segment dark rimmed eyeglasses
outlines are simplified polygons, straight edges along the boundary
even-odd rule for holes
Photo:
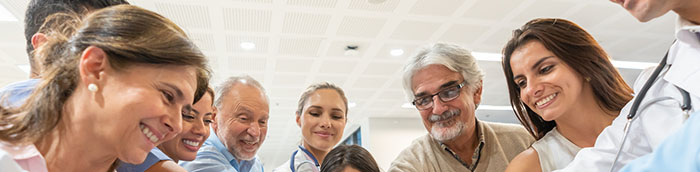
[[[460,84],[448,87],[434,94],[425,96],[417,97],[412,103],[417,109],[422,110],[428,109],[432,107],[434,103],[433,98],[434,96],[438,96],[439,100],[443,102],[443,103],[451,101],[459,97],[461,89],[465,84],[467,82],[465,82],[460,83]]]

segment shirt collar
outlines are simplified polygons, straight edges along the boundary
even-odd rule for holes
[[[691,46],[696,47],[700,47],[700,39],[698,35],[700,32],[700,25],[694,23],[679,16],[677,19],[675,30],[675,36],[678,41]],[[676,54],[670,54],[667,60],[667,64],[673,64],[674,61],[676,61]],[[675,45],[671,48],[677,48],[677,45],[673,44]],[[675,53],[674,51],[669,53]]]
[[[455,152],[450,149],[447,145],[443,143],[438,141],[438,143],[440,143],[441,148],[446,151],[451,155],[458,161],[463,165],[472,171],[474,171],[476,168],[478,164],[481,157],[481,149],[482,151],[484,144],[485,146],[485,140],[483,130],[483,128],[481,124],[478,120],[474,120],[476,125],[475,129],[477,129],[477,135],[479,142],[476,148],[475,149],[471,159],[472,164],[468,164],[461,159]]]
[[[223,145],[223,144],[214,131],[210,127],[210,131],[211,135],[207,139],[216,149],[216,150],[223,154],[227,161],[238,171],[248,171],[254,164],[257,158],[257,156],[250,160],[241,160],[239,164],[238,160],[229,152],[227,147]]]

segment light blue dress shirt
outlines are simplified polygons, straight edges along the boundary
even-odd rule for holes
[[[120,164],[118,168],[117,167],[117,172],[143,172],[152,166],[160,161],[165,160],[173,160],[156,147],[151,150],[148,155],[144,162],[140,164],[134,164],[124,163]]]
[[[692,114],[682,127],[681,129],[666,138],[655,151],[632,161],[622,168],[620,172],[658,171],[676,171],[681,172],[700,171],[700,112]]]
[[[31,95],[36,86],[39,84],[40,79],[28,79],[30,80],[25,80],[17,82],[12,83],[0,89],[0,100],[2,101],[2,105],[12,107],[18,107],[22,105]]]
[[[239,162],[228,150],[219,139],[216,135],[214,131],[210,129],[211,134],[198,151],[195,160],[191,161],[180,161],[179,165],[183,167],[188,171],[193,172],[260,172],[264,171],[262,162],[256,156],[251,160],[243,160]]]

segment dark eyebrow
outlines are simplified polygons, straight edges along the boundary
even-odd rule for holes
[[[441,89],[455,85],[458,81],[457,80],[453,80],[448,82],[447,82],[443,84],[438,88]],[[419,97],[429,94],[425,92],[421,92],[417,94],[416,93],[415,97]]]
[[[184,110],[186,114],[188,114],[193,111],[196,111],[194,112],[198,113],[197,111],[193,109],[191,105],[187,104],[183,106],[183,110]]]
[[[548,56],[544,57],[539,60],[532,66],[531,65],[532,70],[536,70],[537,67],[546,60],[550,58],[552,58],[555,56]]]
[[[211,112],[209,112],[203,115],[205,116],[209,115],[210,116],[214,114]]]
[[[531,67],[532,70],[536,70],[538,66],[546,60],[550,58],[552,58],[555,56],[548,56],[544,57],[540,59],[532,66]],[[515,76],[514,75],[513,80],[516,80],[525,76],[521,75],[523,74]],[[512,73],[512,68],[511,71]]]

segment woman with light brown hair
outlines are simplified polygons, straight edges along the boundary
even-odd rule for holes
[[[545,18],[532,20],[513,32],[513,38],[508,42],[503,51],[504,56],[502,63],[510,94],[510,100],[516,115],[520,121],[537,140],[532,147],[516,156],[510,163],[506,171],[551,171],[565,167],[581,148],[593,146],[598,135],[610,124],[624,106],[632,97],[632,89],[628,86],[610,61],[609,57],[592,36],[579,26],[572,22],[564,19]]]
[[[174,137],[181,129],[181,115],[190,113],[194,97],[202,95],[207,87],[208,75],[205,57],[180,28],[171,21],[156,13],[135,6],[119,5],[95,11],[81,20],[77,15],[65,14],[51,15],[45,24],[57,25],[47,35],[48,40],[36,50],[36,57],[42,60],[44,65],[41,82],[26,103],[18,109],[0,108],[0,149],[12,155],[22,154],[31,158],[14,160],[27,171],[112,171],[117,160],[136,164],[141,163],[152,148]],[[68,22],[51,22],[59,20]]]

